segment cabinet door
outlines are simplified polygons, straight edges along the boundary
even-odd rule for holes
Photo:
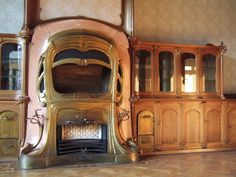
[[[179,149],[179,127],[180,129],[179,115],[180,105],[177,103],[165,102],[160,105],[160,109],[159,113],[156,114],[159,115],[159,119],[160,123],[159,131],[157,131],[158,135],[157,134],[159,144],[158,145],[158,149],[163,150]]]
[[[221,103],[209,103],[209,101],[206,105],[205,120],[205,125],[204,123],[205,128],[205,132],[206,134],[205,136],[208,149],[210,147],[216,147],[221,146]]]
[[[16,101],[0,101],[0,156],[17,156],[19,152],[19,140],[22,135],[21,130],[23,127],[22,122],[23,124],[22,117],[22,110],[21,105],[16,105]]]
[[[153,57],[151,51],[142,49],[135,51],[135,64],[134,68],[135,72],[135,82],[134,87],[135,92],[141,95],[148,95],[153,94],[154,87],[153,80],[153,75],[154,71],[153,64],[154,64]]]
[[[10,42],[10,41],[4,43],[0,45],[1,54],[0,59],[0,66],[1,64],[0,71],[0,99],[3,98],[11,99],[15,99],[17,96],[21,95],[22,85],[22,47],[21,45],[16,43],[17,42]]]
[[[140,150],[153,150],[154,143],[154,139],[153,130],[154,115],[151,111],[145,110],[143,111],[141,111],[138,115],[138,145]]]
[[[231,145],[236,145],[236,109],[234,109],[230,111],[228,115],[229,115],[228,118],[228,143]]]
[[[196,56],[195,54],[186,52],[181,54],[181,91],[186,94],[195,93],[197,92],[197,63]]]
[[[197,102],[187,102],[189,103],[184,103],[183,114],[183,132],[184,138],[183,143],[186,148],[200,148],[201,146],[201,132],[203,127],[201,126],[202,112],[201,104]]]
[[[161,51],[158,56],[159,75],[159,89],[158,91],[165,93],[169,93],[174,92],[175,86],[175,80],[174,71],[175,73],[174,64],[174,56],[173,52],[167,51]]]

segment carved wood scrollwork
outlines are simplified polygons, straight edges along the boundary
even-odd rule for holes
[[[17,116],[17,114],[15,112],[7,110],[8,111],[4,111],[0,113],[0,120],[12,120],[16,118]]]

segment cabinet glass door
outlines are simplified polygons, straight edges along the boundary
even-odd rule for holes
[[[0,78],[1,76],[0,83],[0,89],[3,90],[20,90],[21,88],[21,60],[22,56],[21,51],[21,46],[17,44],[11,43],[6,43],[2,45],[1,50],[1,57],[0,62],[1,66],[0,71],[1,73]]]
[[[203,57],[203,90],[204,92],[208,92],[212,93],[216,92],[216,56],[212,54],[204,54]]]
[[[192,93],[192,92],[196,92],[196,64],[195,55],[191,53],[185,53],[181,54],[181,69],[182,85],[181,87],[183,92]]]
[[[151,79],[151,53],[148,51],[144,50],[140,50],[136,52],[135,69],[136,74],[135,79],[135,91],[138,92],[151,92],[152,88]]]
[[[163,92],[173,92],[174,90],[174,56],[172,52],[164,51],[159,53],[159,62],[160,86],[160,91]]]

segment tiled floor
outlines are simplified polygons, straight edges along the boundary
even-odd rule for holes
[[[71,166],[57,167],[38,170],[21,170],[13,168],[13,164],[5,163],[0,163],[0,177],[21,177],[19,176],[28,177],[236,177],[236,152],[220,152],[216,153],[203,153],[179,155],[164,155],[144,157],[139,161],[135,163],[124,164],[120,165],[100,165],[83,167],[75,165]]]

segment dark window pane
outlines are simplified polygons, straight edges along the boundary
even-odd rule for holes
[[[1,75],[0,89],[3,90],[20,90],[21,88],[21,61],[22,53],[21,46],[17,44],[11,43],[6,43],[8,44],[3,44],[1,50],[1,61],[0,59],[1,65]]]

